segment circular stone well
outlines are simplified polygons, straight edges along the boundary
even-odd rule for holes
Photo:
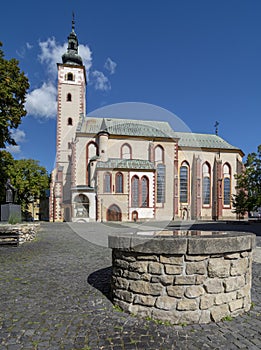
[[[213,321],[217,322],[229,316],[233,317],[249,310],[251,305],[252,252],[255,247],[255,235],[251,233],[233,232],[176,231],[163,231],[155,232],[151,231],[132,234],[117,234],[109,236],[109,246],[112,250],[112,291],[113,303],[125,311],[144,317],[150,317],[157,320],[166,321],[176,324],[207,323]]]

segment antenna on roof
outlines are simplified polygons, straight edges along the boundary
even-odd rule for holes
[[[215,128],[215,134],[218,135],[218,129],[219,123],[220,122],[216,121],[214,126]]]

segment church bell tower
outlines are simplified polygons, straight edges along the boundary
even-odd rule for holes
[[[81,116],[86,114],[86,71],[81,57],[78,52],[79,45],[77,36],[75,32],[75,23],[73,15],[72,24],[72,30],[68,37],[68,45],[67,50],[62,57],[62,63],[57,63],[58,73],[57,111],[56,147],[56,166],[52,174],[52,178],[50,198],[50,221],[69,221],[71,214],[71,187],[72,183],[71,168],[71,156],[76,129]]]

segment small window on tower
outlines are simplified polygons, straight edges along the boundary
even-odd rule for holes
[[[72,126],[73,124],[72,118],[68,118],[68,124],[66,125]]]
[[[72,101],[72,97],[71,93],[68,93],[67,96],[67,101]]]
[[[72,81],[73,81],[73,74],[72,73],[68,73],[67,76],[67,80]]]

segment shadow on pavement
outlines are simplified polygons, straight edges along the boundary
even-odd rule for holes
[[[92,286],[98,290],[104,295],[111,301],[112,301],[111,294],[111,281],[112,267],[108,267],[96,271],[90,274],[87,279],[88,283]]]

